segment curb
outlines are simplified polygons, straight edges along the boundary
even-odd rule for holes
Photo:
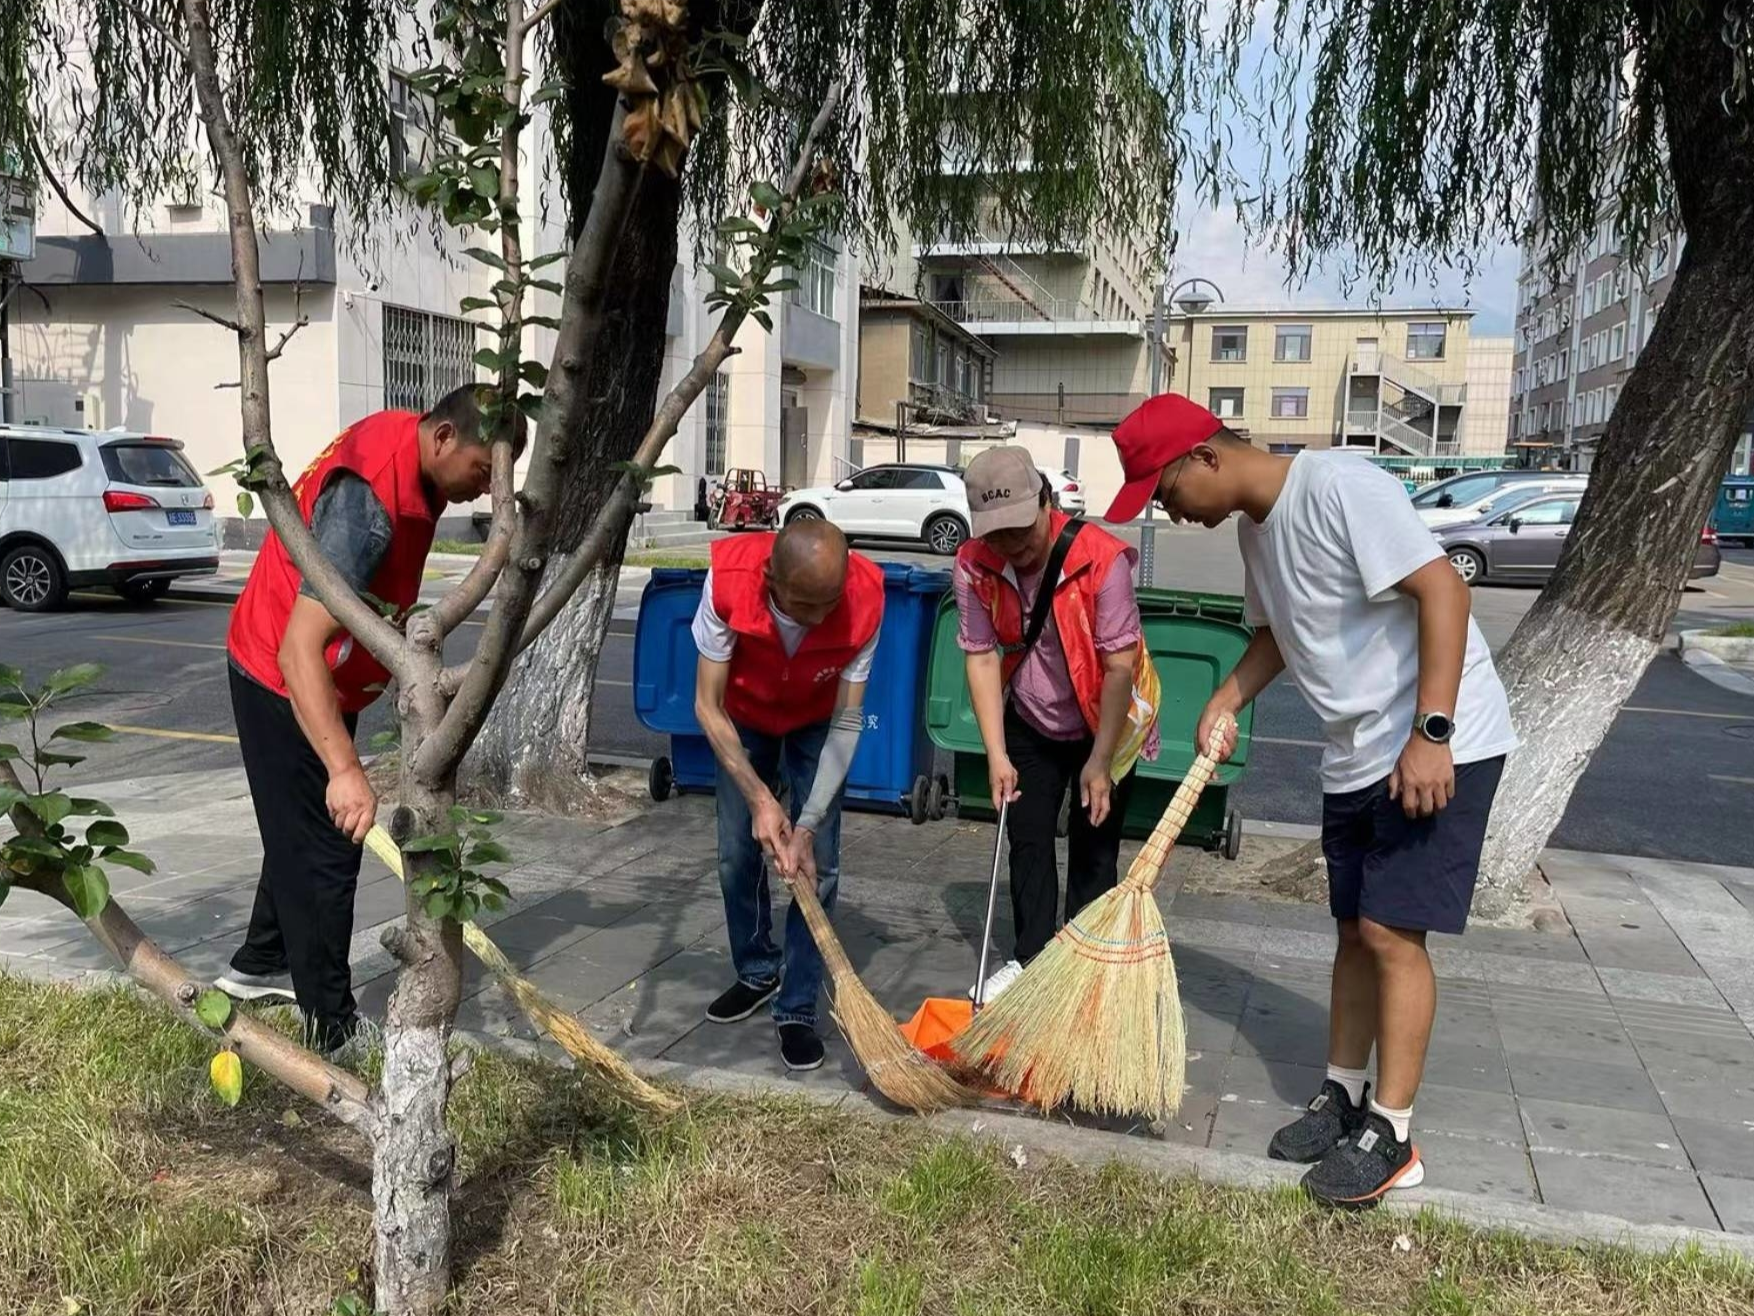
[[[1681,660],[1703,678],[1720,687],[1738,694],[1754,697],[1754,675],[1739,669],[1739,665],[1754,662],[1754,639],[1738,637],[1712,636],[1701,630],[1681,632],[1678,647]]]

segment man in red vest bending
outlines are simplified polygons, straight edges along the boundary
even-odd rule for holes
[[[234,717],[265,853],[248,934],[217,986],[239,999],[296,999],[317,1047],[333,1053],[347,1041],[357,1025],[348,954],[363,838],[376,817],[377,801],[353,746],[358,714],[377,698],[390,674],[360,645],[356,645],[303,580],[278,537],[269,533],[233,613],[227,643]],[[471,501],[487,492],[490,452],[481,433],[476,388],[471,384],[452,391],[427,414],[387,410],[359,420],[317,456],[292,488],[300,510],[327,557],[352,587],[402,611],[415,604],[439,515],[447,504]]]
[[[696,713],[718,759],[717,800],[719,867],[736,982],[709,1006],[706,1017],[717,1024],[744,1020],[771,997],[783,1061],[789,1070],[815,1069],[825,1053],[815,1028],[823,964],[799,909],[788,914],[783,951],[774,944],[767,864],[787,881],[811,883],[825,909],[832,911],[837,890],[841,795],[863,721],[862,706],[882,619],[885,580],[876,564],[849,551],[843,533],[824,520],[791,523],[779,533],[718,540],[692,630],[698,649]],[[791,795],[789,818],[769,785],[783,778]]]

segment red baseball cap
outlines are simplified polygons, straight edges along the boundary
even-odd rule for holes
[[[1182,395],[1168,393],[1149,398],[1125,418],[1113,432],[1126,481],[1104,518],[1111,523],[1124,523],[1136,518],[1153,498],[1163,470],[1223,429],[1223,422],[1210,411]]]

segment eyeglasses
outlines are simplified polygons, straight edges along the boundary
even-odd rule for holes
[[[1181,475],[1186,469],[1187,459],[1183,458],[1178,465],[1176,474],[1172,479],[1169,489],[1158,496],[1156,500],[1158,504],[1166,513],[1173,512],[1172,498]]]

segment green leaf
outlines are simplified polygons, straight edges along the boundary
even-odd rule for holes
[[[88,797],[72,797],[67,816],[83,816],[114,817],[114,810],[106,802]]]
[[[779,209],[783,202],[783,193],[769,181],[757,181],[750,186],[750,196],[756,205],[771,211]]]
[[[200,994],[194,1006],[194,1011],[201,1023],[213,1030],[222,1029],[232,1016],[233,1004],[230,997],[222,991],[215,989],[208,989]]]
[[[83,920],[95,918],[107,905],[110,893],[107,875],[94,864],[67,868],[62,875],[62,880],[77,915]]]
[[[90,743],[108,742],[115,738],[115,732],[110,728],[100,723],[89,721],[81,721],[62,725],[52,732],[50,738],[61,738]]]
[[[482,907],[491,912],[498,912],[505,907],[505,899],[497,894],[488,893],[481,898]],[[3,899],[4,892],[0,892],[0,899]]]
[[[484,826],[493,826],[504,822],[504,816],[501,812],[490,810],[474,810],[466,814],[471,822]]]
[[[46,749],[36,749],[32,756],[35,763],[39,766],[47,767],[52,766],[73,766],[85,761],[85,756],[64,754]]]
[[[508,863],[511,858],[510,853],[502,843],[495,841],[480,841],[468,853],[467,861],[471,866],[494,863]]]
[[[533,270],[540,269],[550,264],[567,259],[571,253],[565,250],[561,250],[543,254],[532,258],[526,262],[527,268]]]
[[[27,797],[24,791],[10,786],[0,785],[0,811],[9,811],[14,805],[24,801]]]
[[[463,297],[459,304],[461,310],[467,312],[475,310],[496,309],[498,304],[493,299],[475,296]]]
[[[117,846],[126,846],[129,842],[129,834],[125,826],[119,822],[108,819],[101,819],[90,824],[85,833],[85,840],[94,847]]]
[[[726,265],[713,263],[707,266],[707,271],[714,279],[717,284],[727,288],[740,286],[743,278],[737,271]]]
[[[248,490],[240,490],[237,496],[236,505],[241,516],[248,520],[253,510],[254,499]]]
[[[767,294],[774,294],[798,290],[801,286],[800,280],[789,277],[785,277],[764,284],[760,290]]]
[[[759,235],[765,232],[764,228],[754,220],[744,216],[732,216],[721,221],[716,230],[722,235],[728,237],[743,234]]]
[[[398,746],[400,742],[400,733],[396,730],[386,730],[375,733],[368,741],[368,748],[381,751]]]
[[[72,802],[69,797],[57,791],[38,795],[27,796],[23,803],[45,826],[53,826],[71,814]]]
[[[543,402],[542,396],[535,394],[522,394],[517,401],[518,407],[531,422],[539,421]]]
[[[519,365],[519,375],[528,383],[534,387],[539,388],[544,388],[548,377],[548,368],[533,360],[522,360]]]
[[[153,860],[141,853],[125,850],[111,850],[101,856],[102,862],[109,864],[116,864],[149,875],[156,871],[156,866]]]
[[[752,318],[766,330],[771,333],[773,329],[773,323],[770,315],[764,310],[757,308],[750,312]]]
[[[550,293],[559,296],[564,293],[563,285],[557,281],[549,279],[532,278],[527,281],[528,287]]]
[[[23,674],[21,670],[8,664],[0,663],[0,685],[23,686]]]
[[[93,663],[82,663],[52,672],[45,683],[45,688],[55,694],[65,694],[89,684],[102,674],[102,667]]]
[[[424,904],[424,909],[429,918],[442,919],[449,916],[452,904],[452,898],[447,892],[437,891],[428,896]]]
[[[461,849],[461,840],[453,833],[427,835],[414,838],[402,843],[401,848],[404,853],[457,852]]]
[[[477,194],[490,197],[498,194],[500,187],[499,169],[491,166],[479,165],[469,169],[469,178],[471,187]]]
[[[410,892],[418,898],[423,898],[442,885],[442,877],[429,873],[418,876],[408,884]]]
[[[481,348],[473,356],[474,363],[483,368],[497,373],[501,367],[501,354],[493,348]]]
[[[459,922],[465,922],[473,919],[480,907],[480,899],[474,892],[464,892],[455,902],[457,908],[456,917]]]
[[[531,95],[528,103],[533,105],[545,103],[559,97],[563,90],[561,86],[552,83],[544,86]]]
[[[35,837],[13,837],[6,841],[2,848],[8,853],[19,854],[28,854],[55,860],[63,859],[64,849],[52,840]]]
[[[506,263],[500,255],[484,248],[476,247],[466,248],[463,254],[492,267],[504,271],[506,267]]]
[[[522,323],[526,326],[537,326],[556,330],[560,329],[560,322],[558,318],[550,316],[537,314],[527,314],[522,317]]]

